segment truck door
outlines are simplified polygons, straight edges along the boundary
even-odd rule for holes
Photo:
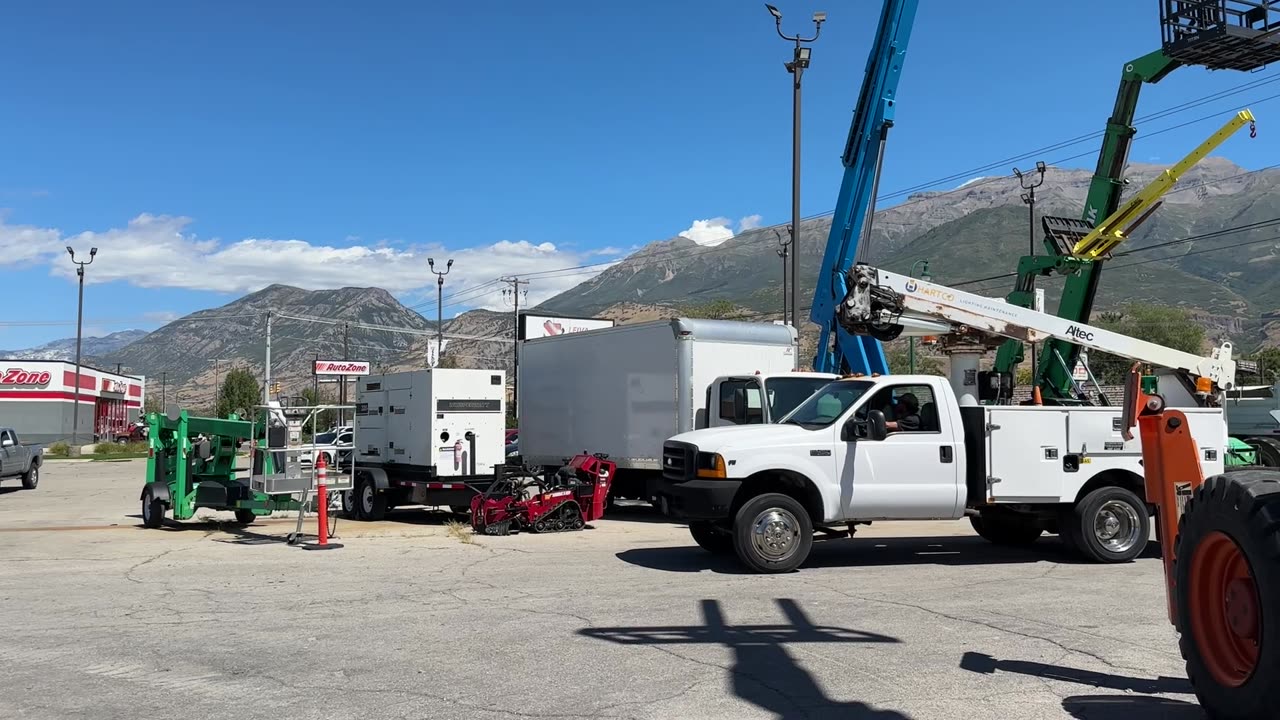
[[[854,414],[855,420],[865,419],[871,409],[879,410],[885,414],[890,429],[886,438],[878,441],[861,437],[837,442],[837,466],[840,470],[841,498],[845,517],[853,519],[921,519],[958,517],[962,510],[963,458],[958,428],[952,426],[949,413],[940,412],[938,394],[932,385],[919,383],[905,383],[880,387]]]
[[[7,475],[14,474],[23,469],[20,450],[13,432],[9,430],[2,430],[0,434],[0,474]]]
[[[1079,462],[1067,457],[1068,411],[1048,408],[1005,408],[993,407],[988,414],[987,450],[988,454],[988,475],[992,478],[991,494],[1000,501],[1057,502],[1063,493],[1065,474],[1064,467],[1080,471]],[[1101,444],[1094,449],[1103,450]]]

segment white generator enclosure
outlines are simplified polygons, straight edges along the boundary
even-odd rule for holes
[[[790,372],[796,365],[796,332],[789,326],[717,320],[677,319],[608,328],[525,341],[522,345],[519,372],[520,454],[529,465],[556,466],[582,451],[606,453],[622,469],[660,470],[663,444],[670,436],[704,426],[708,386],[721,375]]]
[[[358,384],[355,424],[359,465],[395,466],[425,470],[438,477],[488,475],[505,460],[505,379],[502,371],[463,369],[433,369],[360,377]]]

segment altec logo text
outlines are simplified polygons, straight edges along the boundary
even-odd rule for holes
[[[1093,333],[1086,331],[1079,327],[1071,324],[1067,329],[1065,334],[1080,340],[1093,342],[1094,337]]]
[[[8,368],[0,378],[0,385],[13,386],[25,386],[38,387],[47,386],[51,380],[51,373],[44,371],[29,371],[19,368]]]

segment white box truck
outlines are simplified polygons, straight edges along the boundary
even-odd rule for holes
[[[529,468],[558,468],[569,458],[584,451],[603,453],[619,465],[612,488],[614,497],[653,499],[660,481],[663,442],[673,435],[698,428],[773,422],[837,376],[824,373],[793,372],[796,362],[796,334],[794,328],[782,325],[703,319],[677,319],[606,328],[527,341],[522,344],[519,371],[520,457]]]
[[[344,500],[344,508],[351,517],[368,520],[381,519],[390,508],[402,505],[449,506],[460,512],[467,510],[472,496],[488,487],[505,465],[506,380],[502,371],[463,369],[433,369],[361,377],[358,381],[355,420],[357,470],[352,492]]]

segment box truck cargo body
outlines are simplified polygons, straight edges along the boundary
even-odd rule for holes
[[[700,427],[767,422],[786,413],[835,376],[813,373],[796,373],[796,333],[790,326],[705,319],[679,319],[621,326],[528,341],[521,346],[520,377],[520,456],[528,466],[558,467],[568,458],[585,451],[604,453],[619,465],[613,488],[617,496],[648,499],[660,479],[663,442],[673,435]],[[727,409],[736,397],[737,410]]]

